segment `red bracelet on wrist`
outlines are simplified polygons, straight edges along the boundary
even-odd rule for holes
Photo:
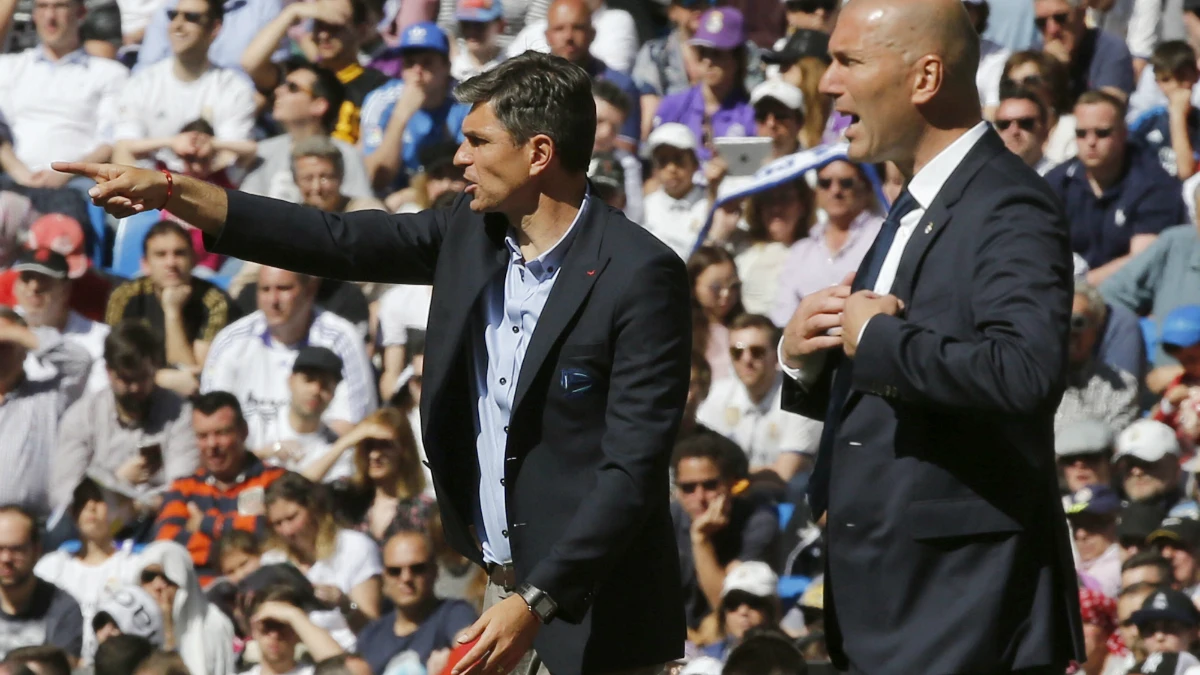
[[[164,209],[171,198],[173,194],[173,175],[168,169],[160,169],[166,178],[167,184],[167,192],[162,209]]]

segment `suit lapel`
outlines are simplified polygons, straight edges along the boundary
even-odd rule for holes
[[[513,405],[513,415],[518,410],[524,397],[550,351],[565,329],[575,316],[608,263],[609,257],[600,253],[603,231],[604,203],[593,196],[589,200],[584,216],[576,225],[578,229],[562,263],[547,301],[539,316],[538,321],[522,363]]]

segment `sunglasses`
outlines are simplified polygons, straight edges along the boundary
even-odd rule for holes
[[[141,584],[149,584],[160,578],[169,584],[174,585],[168,578],[163,571],[147,570],[142,571],[140,575]]]
[[[1107,454],[1102,452],[1097,452],[1093,453],[1081,453],[1065,457],[1058,458],[1058,464],[1061,466],[1071,466],[1080,461],[1090,464],[1107,463]]]
[[[818,178],[817,183],[820,189],[824,190],[828,190],[836,183],[842,190],[852,190],[857,186],[858,182],[856,178],[841,178],[837,179],[825,178]]]
[[[714,491],[719,487],[721,482],[719,478],[715,478],[702,481],[692,482],[678,482],[677,487],[679,491],[685,494],[692,494],[698,488],[702,488],[706,491]]]
[[[722,610],[727,612],[735,610],[744,605],[748,606],[752,609],[765,612],[770,608],[770,602],[768,599],[741,592],[732,592],[722,602]]]
[[[1050,15],[1046,17],[1035,18],[1035,25],[1039,31],[1044,31],[1048,23],[1048,21],[1052,19],[1055,23],[1061,26],[1066,24],[1070,17],[1069,12],[1063,12]]]
[[[838,0],[789,0],[785,3],[786,11],[790,12],[815,13],[818,11],[824,11],[830,14],[837,6]]]
[[[1138,626],[1138,632],[1143,637],[1150,637],[1160,632],[1167,634],[1174,634],[1192,632],[1192,628],[1186,624],[1178,621],[1161,619],[1146,622]]]
[[[173,9],[166,12],[169,21],[174,21],[176,18],[181,16],[186,22],[199,25],[203,25],[205,18],[205,14],[198,12],[181,12]]]
[[[1114,130],[1111,126],[1107,128],[1095,128],[1093,129],[1077,128],[1075,132],[1076,138],[1081,140],[1087,138],[1089,134],[1094,133],[1098,139],[1106,139],[1113,135]]]
[[[399,578],[406,569],[414,576],[422,576],[427,574],[431,569],[431,565],[428,561],[406,566],[401,565],[395,566],[385,566],[385,573],[390,577]]]
[[[1038,119],[1034,117],[1020,117],[1022,118],[1002,119],[995,120],[995,126],[1000,132],[1007,131],[1014,123],[1020,129],[1027,132],[1032,132],[1037,124]]]
[[[762,123],[772,116],[778,121],[788,121],[795,120],[798,116],[795,111],[785,107],[779,106],[756,106],[754,109],[754,117],[756,122]]]
[[[763,360],[766,356],[768,352],[767,347],[759,345],[746,346],[740,343],[730,348],[731,357],[735,361],[739,361],[747,352],[755,360]]]

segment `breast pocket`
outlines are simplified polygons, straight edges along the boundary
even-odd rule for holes
[[[560,351],[552,389],[559,397],[569,400],[579,400],[590,399],[607,391],[611,362],[608,346],[602,343],[565,344]]]

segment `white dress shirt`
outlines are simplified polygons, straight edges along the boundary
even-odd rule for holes
[[[922,218],[949,178],[988,130],[988,122],[980,122],[944,149],[914,175],[907,185],[907,189],[918,205],[902,218],[894,239],[883,262],[872,290],[881,295],[890,294],[905,248]],[[779,344],[779,357],[785,374],[805,386],[814,382],[819,375],[826,352],[821,352],[811,355],[800,369],[794,369],[787,366],[782,356],[782,339]],[[868,323],[869,319],[860,329],[858,337],[859,348]]]

